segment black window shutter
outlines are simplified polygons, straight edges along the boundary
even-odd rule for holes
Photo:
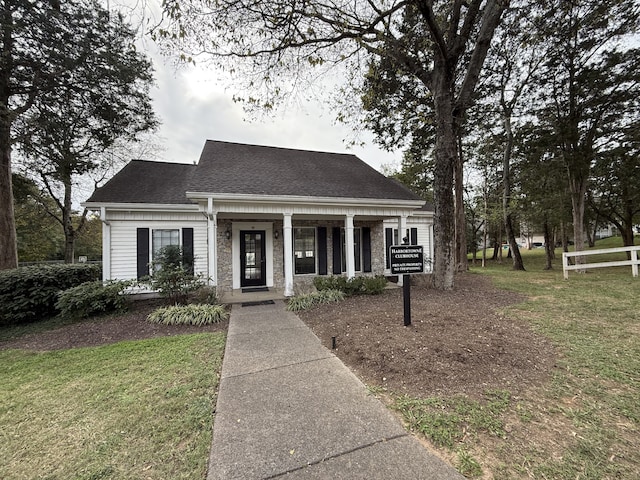
[[[363,272],[372,272],[371,262],[372,258],[371,253],[371,229],[368,227],[362,227],[362,245],[363,267]]]
[[[137,228],[137,280],[143,277],[149,275],[149,228]]]
[[[327,275],[327,227],[318,227],[317,230],[318,256],[318,271],[319,275]]]
[[[390,267],[390,248],[393,244],[393,228],[385,228],[385,246],[386,268],[389,269]]]
[[[341,231],[340,227],[333,227],[332,232],[333,259],[333,274],[341,274],[342,255],[341,254],[342,243],[341,238]]]
[[[418,245],[417,234],[417,228],[411,228],[410,231],[410,244],[413,245]]]
[[[194,229],[192,228],[182,228],[182,244],[183,260],[184,266],[187,271],[190,275],[194,275],[194,247],[193,243]]]

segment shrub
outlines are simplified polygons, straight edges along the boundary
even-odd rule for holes
[[[153,289],[158,291],[161,296],[169,299],[170,303],[175,304],[186,304],[188,299],[189,294],[196,291],[204,286],[204,282],[200,275],[195,275],[190,272],[191,265],[186,262],[181,248],[176,245],[170,245],[163,248],[159,251],[153,264],[153,273],[150,278],[150,284]]]
[[[77,318],[125,310],[127,303],[127,297],[124,290],[134,282],[128,281],[117,281],[109,282],[105,284],[101,281],[94,281],[92,282],[87,282],[59,293],[56,308],[60,311],[60,315]]]
[[[331,290],[339,290],[345,292],[346,290],[347,278],[342,276],[316,276],[313,281],[315,287],[318,291]]]
[[[306,310],[317,305],[341,301],[345,298],[345,294],[339,290],[323,290],[317,292],[299,295],[292,297],[287,304],[287,310],[292,311],[297,311]]]
[[[314,279],[314,285],[318,291],[333,290],[339,290],[343,292],[348,296],[355,295],[367,294],[371,295],[376,294],[380,294],[385,288],[387,281],[384,276],[368,277],[362,276],[349,279],[343,276],[319,276]]]
[[[57,312],[56,307],[59,292],[79,285],[83,283],[100,279],[101,275],[101,269],[100,265],[84,264],[55,264],[53,265],[39,265],[19,268],[0,272],[0,324],[16,324],[36,321],[42,319],[55,316]]]
[[[216,287],[212,286],[202,286],[192,294],[190,298],[190,303],[203,304],[215,305],[220,303],[218,297]]]
[[[168,325],[194,325],[198,326],[207,325],[223,321],[229,319],[229,313],[223,305],[217,305],[192,304],[179,306],[177,305],[160,308],[148,315],[147,319],[150,323],[154,323]]]
[[[373,277],[364,277],[363,293],[369,295],[376,295],[381,294],[384,290],[387,284],[387,279],[383,276],[377,276]]]

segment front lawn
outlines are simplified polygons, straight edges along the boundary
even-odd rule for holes
[[[225,339],[224,332],[217,332],[128,341],[96,347],[52,351],[43,353],[13,349],[0,352],[0,479],[12,479],[205,479],[211,440],[214,408]]]

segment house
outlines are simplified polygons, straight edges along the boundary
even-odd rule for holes
[[[281,290],[285,296],[291,296],[297,288],[307,285],[318,275],[389,275],[388,246],[402,242],[398,230],[413,244],[424,245],[425,257],[431,258],[433,213],[422,200],[401,184],[384,176],[353,155],[289,149],[207,140],[197,165],[133,160],[102,187],[96,190],[84,205],[99,214],[103,224],[103,279],[136,279],[147,275],[155,253],[165,245],[179,244],[187,256],[193,257],[194,271],[201,274],[222,293],[229,294],[248,288],[263,287]],[[431,264],[427,260],[424,273],[430,273]]]

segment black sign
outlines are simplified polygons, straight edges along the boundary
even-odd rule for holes
[[[422,273],[424,269],[424,265],[423,246],[413,245],[398,245],[390,247],[390,259],[391,271],[392,275],[401,274]]]

